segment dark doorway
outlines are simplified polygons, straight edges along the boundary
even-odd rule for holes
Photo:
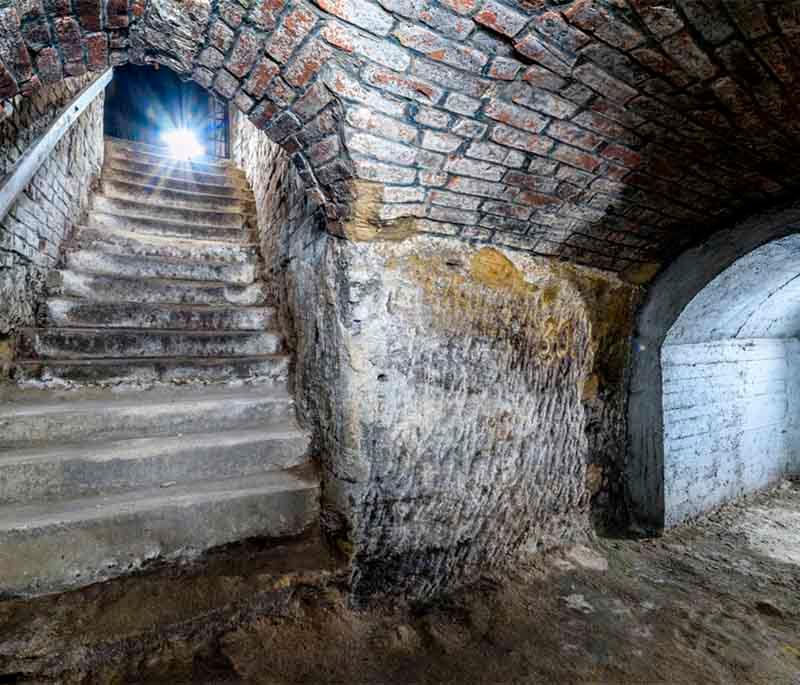
[[[169,69],[146,66],[126,65],[115,70],[114,78],[107,91],[105,111],[105,135],[155,145],[163,145],[162,136],[171,130],[187,129],[193,132],[211,156],[228,157],[229,120],[227,103],[221,102],[197,84],[189,81],[183,81]]]

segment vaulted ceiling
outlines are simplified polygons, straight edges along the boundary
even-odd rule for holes
[[[401,237],[417,231],[449,235],[630,273],[668,259],[721,224],[777,201],[800,183],[800,3],[745,0],[535,0],[502,3],[491,0],[257,0],[0,0],[0,101],[56,80],[128,61],[161,63],[232,101],[289,152],[310,190],[326,209],[331,230],[352,237]],[[372,227],[368,235],[353,227],[366,222]]]

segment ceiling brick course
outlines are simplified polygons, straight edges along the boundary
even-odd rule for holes
[[[746,0],[592,0],[519,2],[495,0],[226,0],[52,0],[46,3],[0,0],[0,100],[31,91],[38,84],[128,61],[164,64],[234,102],[289,151],[310,189],[324,203],[331,231],[340,232],[348,220],[356,179],[388,184],[378,213],[386,222],[414,218],[418,229],[545,254],[616,271],[635,269],[643,263],[662,263],[715,228],[797,189],[800,179],[800,122],[796,84],[800,68],[800,2],[769,3]]]

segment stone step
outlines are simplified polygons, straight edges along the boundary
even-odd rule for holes
[[[141,174],[153,179],[164,179],[168,181],[176,180],[186,182],[230,187],[240,189],[247,189],[246,179],[243,174],[235,174],[228,170],[223,172],[215,173],[180,167],[151,160],[115,156],[112,154],[105,157],[103,169],[103,175],[109,171]]]
[[[275,332],[259,331],[177,331],[152,329],[54,328],[22,329],[18,337],[20,358],[25,360],[48,359],[96,358],[180,357],[201,356],[206,357],[229,356],[248,356],[280,353],[283,347],[282,337]]]
[[[189,161],[174,159],[166,146],[158,146],[116,138],[106,137],[106,152],[118,157],[134,159],[149,159],[156,160],[161,164],[182,168],[222,174],[237,174],[241,172],[230,160],[207,156],[201,157]]]
[[[51,445],[35,448],[0,451],[0,500],[5,504],[26,504],[38,501],[68,499],[157,486],[169,483],[181,485],[191,482],[214,479],[247,476],[299,466],[306,462],[309,436],[301,431],[292,420],[266,429],[253,428],[186,435],[150,437],[107,442],[89,442],[76,445]]]
[[[162,257],[166,258],[224,263],[228,264],[257,263],[259,258],[257,246],[240,244],[223,241],[185,239],[104,228],[93,228],[86,226],[78,226],[72,245],[77,247],[112,254],[145,257]]]
[[[255,262],[234,264],[151,256],[119,255],[82,249],[67,253],[65,260],[67,269],[74,271],[130,278],[148,278],[211,281],[243,286],[253,283],[256,279],[256,266]]]
[[[230,197],[248,199],[252,199],[252,192],[246,182],[236,178],[230,178],[226,176],[207,175],[208,179],[203,176],[185,174],[181,175],[168,168],[163,168],[161,173],[157,173],[155,167],[146,171],[142,168],[148,165],[140,164],[132,167],[129,165],[123,166],[111,157],[104,165],[101,177],[105,180],[149,186],[156,186],[169,190],[181,192],[200,193],[225,197]],[[213,181],[218,178],[218,182]]]
[[[309,469],[282,471],[241,478],[214,480],[167,488],[144,489],[115,495],[80,499],[68,502],[2,507],[0,515],[0,594],[7,596],[34,596],[88,584],[131,572],[159,560],[172,561],[192,558],[212,548],[253,537],[279,538],[300,535],[312,527],[319,517],[319,484],[316,475]]]
[[[117,440],[133,438],[220,431],[246,427],[267,428],[294,418],[293,402],[285,389],[258,384],[233,389],[222,386],[203,386],[121,393],[107,391],[101,396],[93,395],[91,399],[81,399],[79,391],[68,397],[9,400],[0,405],[0,448],[21,449],[49,444],[73,444],[99,440]]]
[[[240,227],[224,227],[184,222],[116,212],[90,211],[87,220],[88,226],[99,230],[111,229],[124,231],[147,236],[175,237],[181,239],[209,240],[242,244],[247,238],[251,231]]]
[[[243,213],[251,215],[255,213],[255,205],[251,195],[250,199],[225,195],[180,191],[163,187],[156,178],[152,185],[144,185],[103,178],[100,188],[104,196],[116,199],[157,205],[158,207],[193,211],[219,211]]]
[[[246,286],[240,286],[214,282],[127,278],[82,273],[66,270],[51,272],[48,278],[48,289],[51,295],[82,298],[96,302],[128,302],[203,305],[220,305],[227,304],[243,306],[252,306],[263,305],[267,300],[265,283],[259,281]]]
[[[128,386],[147,387],[158,384],[223,383],[242,381],[277,384],[284,385],[288,380],[289,356],[278,354],[247,357],[187,358],[145,358],[125,360],[87,360],[75,359],[20,362],[15,365],[14,377],[18,385],[23,388],[89,386]]]
[[[131,302],[98,303],[79,299],[61,298],[49,298],[44,307],[43,326],[68,327],[151,329],[206,331],[223,331],[228,330],[257,331],[274,330],[276,325],[274,309],[267,307],[251,307],[192,305],[172,305]]]
[[[224,228],[243,228],[246,222],[250,217],[235,208],[229,210],[224,207],[213,209],[180,209],[162,205],[156,202],[129,200],[108,197],[94,192],[91,199],[92,209],[101,212],[190,224],[200,224],[208,226],[218,226]]]

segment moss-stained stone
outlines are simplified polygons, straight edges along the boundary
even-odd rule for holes
[[[383,202],[384,184],[361,180],[354,180],[353,185],[353,194],[354,198],[350,217],[342,228],[343,236],[351,240],[362,242],[380,240],[399,241],[418,233],[415,217],[403,217],[389,220],[381,219],[380,212]]]
[[[643,264],[637,264],[621,272],[620,277],[627,282],[636,285],[644,285],[653,280],[660,270],[662,265],[658,263],[645,263]]]

